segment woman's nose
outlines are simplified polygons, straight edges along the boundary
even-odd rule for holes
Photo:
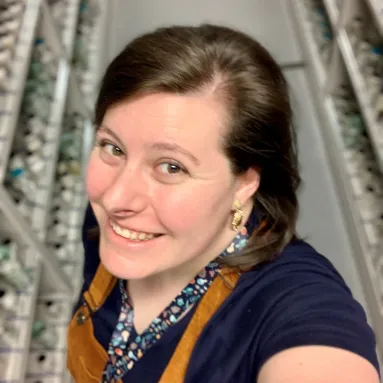
[[[144,179],[142,172],[138,169],[134,169],[126,167],[116,177],[105,190],[103,194],[103,204],[106,209],[111,212],[116,212],[135,213],[144,210],[148,203],[149,196],[148,195],[148,187],[147,183]]]

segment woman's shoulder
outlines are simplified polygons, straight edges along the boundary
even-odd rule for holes
[[[258,313],[262,310],[284,310],[284,319],[289,315],[309,315],[310,310],[315,310],[313,302],[321,302],[322,308],[331,311],[333,305],[338,304],[344,310],[358,311],[361,320],[365,320],[365,314],[359,303],[354,299],[351,291],[344,279],[328,259],[303,240],[297,240],[285,247],[280,255],[271,261],[260,265],[256,268],[243,274],[231,298],[233,304],[237,304],[242,307],[256,308]]]
[[[291,244],[274,260],[243,275],[232,297],[231,307],[242,312],[242,325],[246,316],[245,334],[258,340],[252,345],[257,349],[257,359],[254,363],[259,368],[269,358],[279,352],[291,347],[314,344],[342,348],[360,355],[378,367],[375,351],[375,336],[368,323],[364,309],[353,297],[350,289],[340,274],[328,259],[304,241],[298,240]],[[234,319],[232,325],[237,326],[238,322]]]
[[[281,254],[271,261],[260,265],[255,269],[244,274],[241,279],[239,287],[245,289],[251,286],[251,290],[255,292],[254,288],[258,286],[261,290],[263,285],[277,285],[279,290],[283,290],[289,287],[318,284],[322,286],[325,285],[341,288],[346,294],[350,294],[350,290],[346,284],[343,278],[330,261],[306,242],[302,240],[296,240],[285,247]]]
[[[255,377],[264,363],[271,357],[284,350],[294,347],[309,345],[319,345],[340,348],[356,353],[368,360],[378,369],[378,364],[375,352],[375,337],[368,324],[363,308],[353,297],[344,280],[329,260],[304,241],[296,241],[291,244],[275,259],[243,274],[233,292],[212,318],[198,344],[198,352],[216,356],[219,361],[226,357],[225,350],[231,350],[231,365],[238,364],[238,369],[247,370]],[[196,366],[204,361],[196,353],[194,362]]]

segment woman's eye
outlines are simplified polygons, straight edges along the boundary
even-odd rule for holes
[[[172,163],[161,163],[159,166],[160,171],[165,174],[176,174],[180,173],[185,172],[179,165]]]
[[[108,142],[102,141],[99,144],[103,151],[110,155],[115,156],[121,156],[123,153],[121,149],[113,144]]]
[[[107,144],[105,147],[108,152],[109,153],[115,156],[119,156],[123,154],[122,153],[121,149],[117,147],[112,144]]]

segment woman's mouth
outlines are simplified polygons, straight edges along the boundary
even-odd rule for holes
[[[163,234],[159,234],[144,232],[138,232],[130,229],[122,228],[112,221],[110,221],[110,224],[114,232],[118,235],[122,237],[130,240],[139,242],[142,241],[148,241],[158,237],[162,235]]]

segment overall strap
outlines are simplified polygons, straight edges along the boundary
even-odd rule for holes
[[[118,279],[115,277],[106,270],[104,266],[100,263],[93,279],[88,290],[83,294],[91,311],[93,312],[98,310],[102,305],[113,289]]]
[[[187,368],[195,345],[199,337],[207,323],[225,300],[230,294],[236,285],[240,277],[240,273],[235,270],[227,268],[220,271],[218,275],[201,300],[195,312],[167,366],[161,378],[159,383],[183,383]]]
[[[68,346],[67,361],[67,366],[73,377],[76,382],[87,383],[98,383],[108,358],[108,354],[95,337],[92,319],[92,313],[98,310],[102,305],[111,292],[118,279],[113,276],[100,264],[87,291],[83,294],[85,301],[83,305],[79,307],[72,320],[69,326],[67,341]]]

